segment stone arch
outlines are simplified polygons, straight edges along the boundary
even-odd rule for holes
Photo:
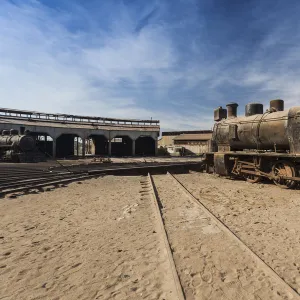
[[[135,142],[135,152],[137,156],[155,156],[156,152],[156,146],[155,139],[154,139],[150,136],[141,136],[137,138]]]
[[[127,135],[116,135],[115,137],[111,139],[111,155],[114,156],[132,156],[133,150],[133,140]]]
[[[35,138],[36,144],[38,150],[46,155],[46,157],[53,157],[53,137],[46,131],[29,131],[29,135]]]
[[[82,156],[83,154],[84,149],[83,142],[86,140],[77,135],[78,134],[65,133],[61,133],[56,139],[56,157],[59,158],[63,158],[77,156]]]
[[[88,136],[87,140],[86,153],[90,155],[108,155],[109,151],[109,141],[105,135],[101,134],[92,134]]]

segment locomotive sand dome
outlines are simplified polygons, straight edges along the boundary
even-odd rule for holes
[[[220,107],[214,111],[215,121],[213,132],[213,153],[207,155],[208,166],[214,165],[216,173],[222,175],[232,175],[232,174],[244,176],[248,181],[257,182],[266,176],[282,187],[293,187],[299,179],[300,153],[300,107],[294,107],[284,111],[284,101],[280,99],[270,101],[270,107],[264,114],[262,104],[256,103],[248,104],[245,109],[247,117],[237,117],[237,110],[238,104],[230,102],[227,106],[227,118],[222,107]]]

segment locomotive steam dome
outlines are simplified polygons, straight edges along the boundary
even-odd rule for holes
[[[250,116],[258,114],[263,114],[263,104],[259,103],[248,103],[245,107],[245,117]]]
[[[233,118],[237,117],[237,110],[238,104],[234,102],[231,102],[226,105],[227,109],[227,117],[229,118]]]
[[[284,111],[284,100],[278,99],[274,99],[276,100],[271,100],[270,103],[270,110],[273,111],[271,110],[280,111]]]

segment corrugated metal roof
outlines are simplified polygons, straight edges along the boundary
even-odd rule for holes
[[[174,140],[179,141],[197,141],[210,140],[212,137],[212,133],[206,133],[204,134],[182,134],[174,138]]]

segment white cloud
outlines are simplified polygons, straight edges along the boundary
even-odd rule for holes
[[[7,2],[1,4],[0,23],[0,90],[1,106],[14,108],[38,110],[53,112],[66,112],[98,115],[102,116],[140,118],[157,118],[157,112],[151,112],[143,107],[146,95],[142,98],[137,97],[142,93],[144,87],[151,83],[150,87],[165,88],[172,84],[172,77],[165,76],[176,62],[176,55],[173,50],[170,40],[161,27],[149,26],[137,34],[123,28],[130,27],[127,20],[119,20],[120,29],[108,34],[95,28],[89,32],[72,33],[57,19],[53,19],[51,11],[38,3],[30,5],[15,6]],[[176,128],[176,119],[173,123],[168,125]],[[123,81],[129,86],[121,87]]]
[[[201,46],[205,41],[198,42],[200,35],[185,48],[192,57],[186,57],[185,49],[177,49],[175,44],[176,36],[170,35],[171,25],[175,33],[184,25],[180,23],[168,24],[161,22],[147,22],[147,27],[137,21],[136,14],[140,19],[147,18],[156,7],[149,5],[142,14],[128,11],[123,5],[110,12],[111,24],[98,23],[105,12],[98,10],[99,18],[79,6],[73,6],[73,13],[64,11],[54,11],[36,1],[20,1],[18,6],[6,0],[1,0],[0,5],[0,92],[1,106],[6,107],[53,112],[60,112],[126,118],[146,118],[161,119],[162,129],[204,129],[211,128],[213,121],[211,106],[225,105],[227,101],[234,101],[235,88],[250,89],[243,102],[260,101],[266,103],[271,98],[284,98],[288,105],[296,105],[300,95],[300,87],[297,80],[299,72],[293,69],[300,59],[299,36],[287,36],[287,23],[282,24],[269,33],[247,62],[240,64],[235,63],[237,53],[233,51],[225,51],[223,56],[208,60]],[[269,57],[278,43],[286,43],[291,40],[295,41],[272,61]],[[192,11],[188,11],[191,17],[184,22],[194,22]],[[229,85],[231,92],[224,91]]]

